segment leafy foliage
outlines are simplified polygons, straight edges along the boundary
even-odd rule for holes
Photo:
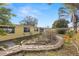
[[[11,9],[6,8],[4,7],[0,7],[0,25],[8,25],[12,24],[10,20],[12,16],[16,16],[15,15],[11,13]]]
[[[68,21],[64,19],[61,19],[57,20],[54,22],[52,27],[55,28],[67,28],[68,26],[69,21]]]
[[[4,30],[0,29],[0,35],[6,35],[6,32]]]
[[[69,30],[66,32],[66,36],[67,35],[71,38],[72,38],[75,32],[74,30]]]
[[[78,6],[75,5],[75,3],[70,3],[72,4],[66,3],[64,4],[67,9],[69,10],[70,14],[74,13],[77,9]]]
[[[56,20],[53,24],[52,28],[68,28],[68,24],[69,22],[67,20],[63,19],[58,19],[60,20]],[[57,29],[57,31],[59,34],[63,34],[67,31],[65,29],[61,30],[62,29]]]
[[[78,20],[77,22],[78,18],[79,15],[75,13],[77,12],[79,8],[79,4],[73,3],[69,4],[69,3],[63,5],[65,5],[65,6],[69,11],[69,15],[71,15],[72,16],[71,21],[73,22],[74,26],[75,33],[77,33],[77,28]]]
[[[38,22],[39,21],[35,18],[31,16],[27,16],[24,18],[25,19],[21,21],[20,24],[25,25],[29,25],[36,26]]]
[[[58,11],[59,19],[66,19],[64,18],[68,17],[69,13],[67,9],[68,8],[62,7],[60,7]]]

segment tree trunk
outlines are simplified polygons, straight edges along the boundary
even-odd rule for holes
[[[77,22],[74,22],[74,30],[76,34],[77,32]]]
[[[73,12],[72,17],[73,26],[75,33],[77,33],[77,19],[74,13]]]

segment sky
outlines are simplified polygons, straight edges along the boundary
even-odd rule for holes
[[[58,10],[59,8],[65,6],[62,4],[58,3],[54,3],[50,5],[49,5],[46,3],[13,3],[11,4],[10,4],[7,6],[6,7],[11,9],[13,14],[16,14],[16,17],[12,17],[11,20],[14,24],[20,24],[18,23],[26,17],[26,16],[30,16],[34,17],[38,19],[38,25],[36,26],[41,27],[48,27],[46,26],[52,27],[53,22],[56,20],[58,20],[58,16],[59,18],[58,14]]]

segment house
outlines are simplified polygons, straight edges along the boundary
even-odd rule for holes
[[[0,25],[0,29],[3,29],[7,34],[2,36],[1,34],[0,37],[0,41],[8,40],[17,38],[21,37],[26,36],[37,34],[39,33],[39,31],[35,31],[35,27],[28,25],[29,26],[25,25],[27,26],[21,25],[17,25],[13,26],[7,25]]]

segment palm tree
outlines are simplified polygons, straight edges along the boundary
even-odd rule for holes
[[[74,28],[75,32],[76,34],[77,32],[77,25],[78,21],[77,23],[78,17],[79,16],[74,13],[78,10],[79,6],[78,7],[79,4],[75,3],[67,3],[65,4],[64,4],[68,9],[70,13],[68,14],[72,16],[71,20],[73,23]]]
[[[11,9],[9,9],[5,7],[4,6],[8,5],[4,3],[0,3],[0,25],[12,25],[11,21],[10,20],[12,16],[16,16],[15,15],[11,13]],[[0,35],[4,35],[5,33],[5,31],[1,29],[0,30]]]
[[[60,13],[65,13],[70,14],[68,15],[72,16],[71,21],[73,22],[75,33],[77,33],[77,21],[75,13],[79,8],[79,4],[77,3],[64,3],[64,7],[66,7],[68,9],[69,13],[65,12],[64,9],[65,8],[60,8],[60,12],[61,11],[59,14],[59,17],[61,17]],[[53,4],[51,3],[47,4],[49,5]]]
[[[65,19],[65,17],[67,17],[69,13],[68,12],[66,8],[64,7],[60,7],[58,11],[60,12],[58,12],[59,18],[60,19]]]

